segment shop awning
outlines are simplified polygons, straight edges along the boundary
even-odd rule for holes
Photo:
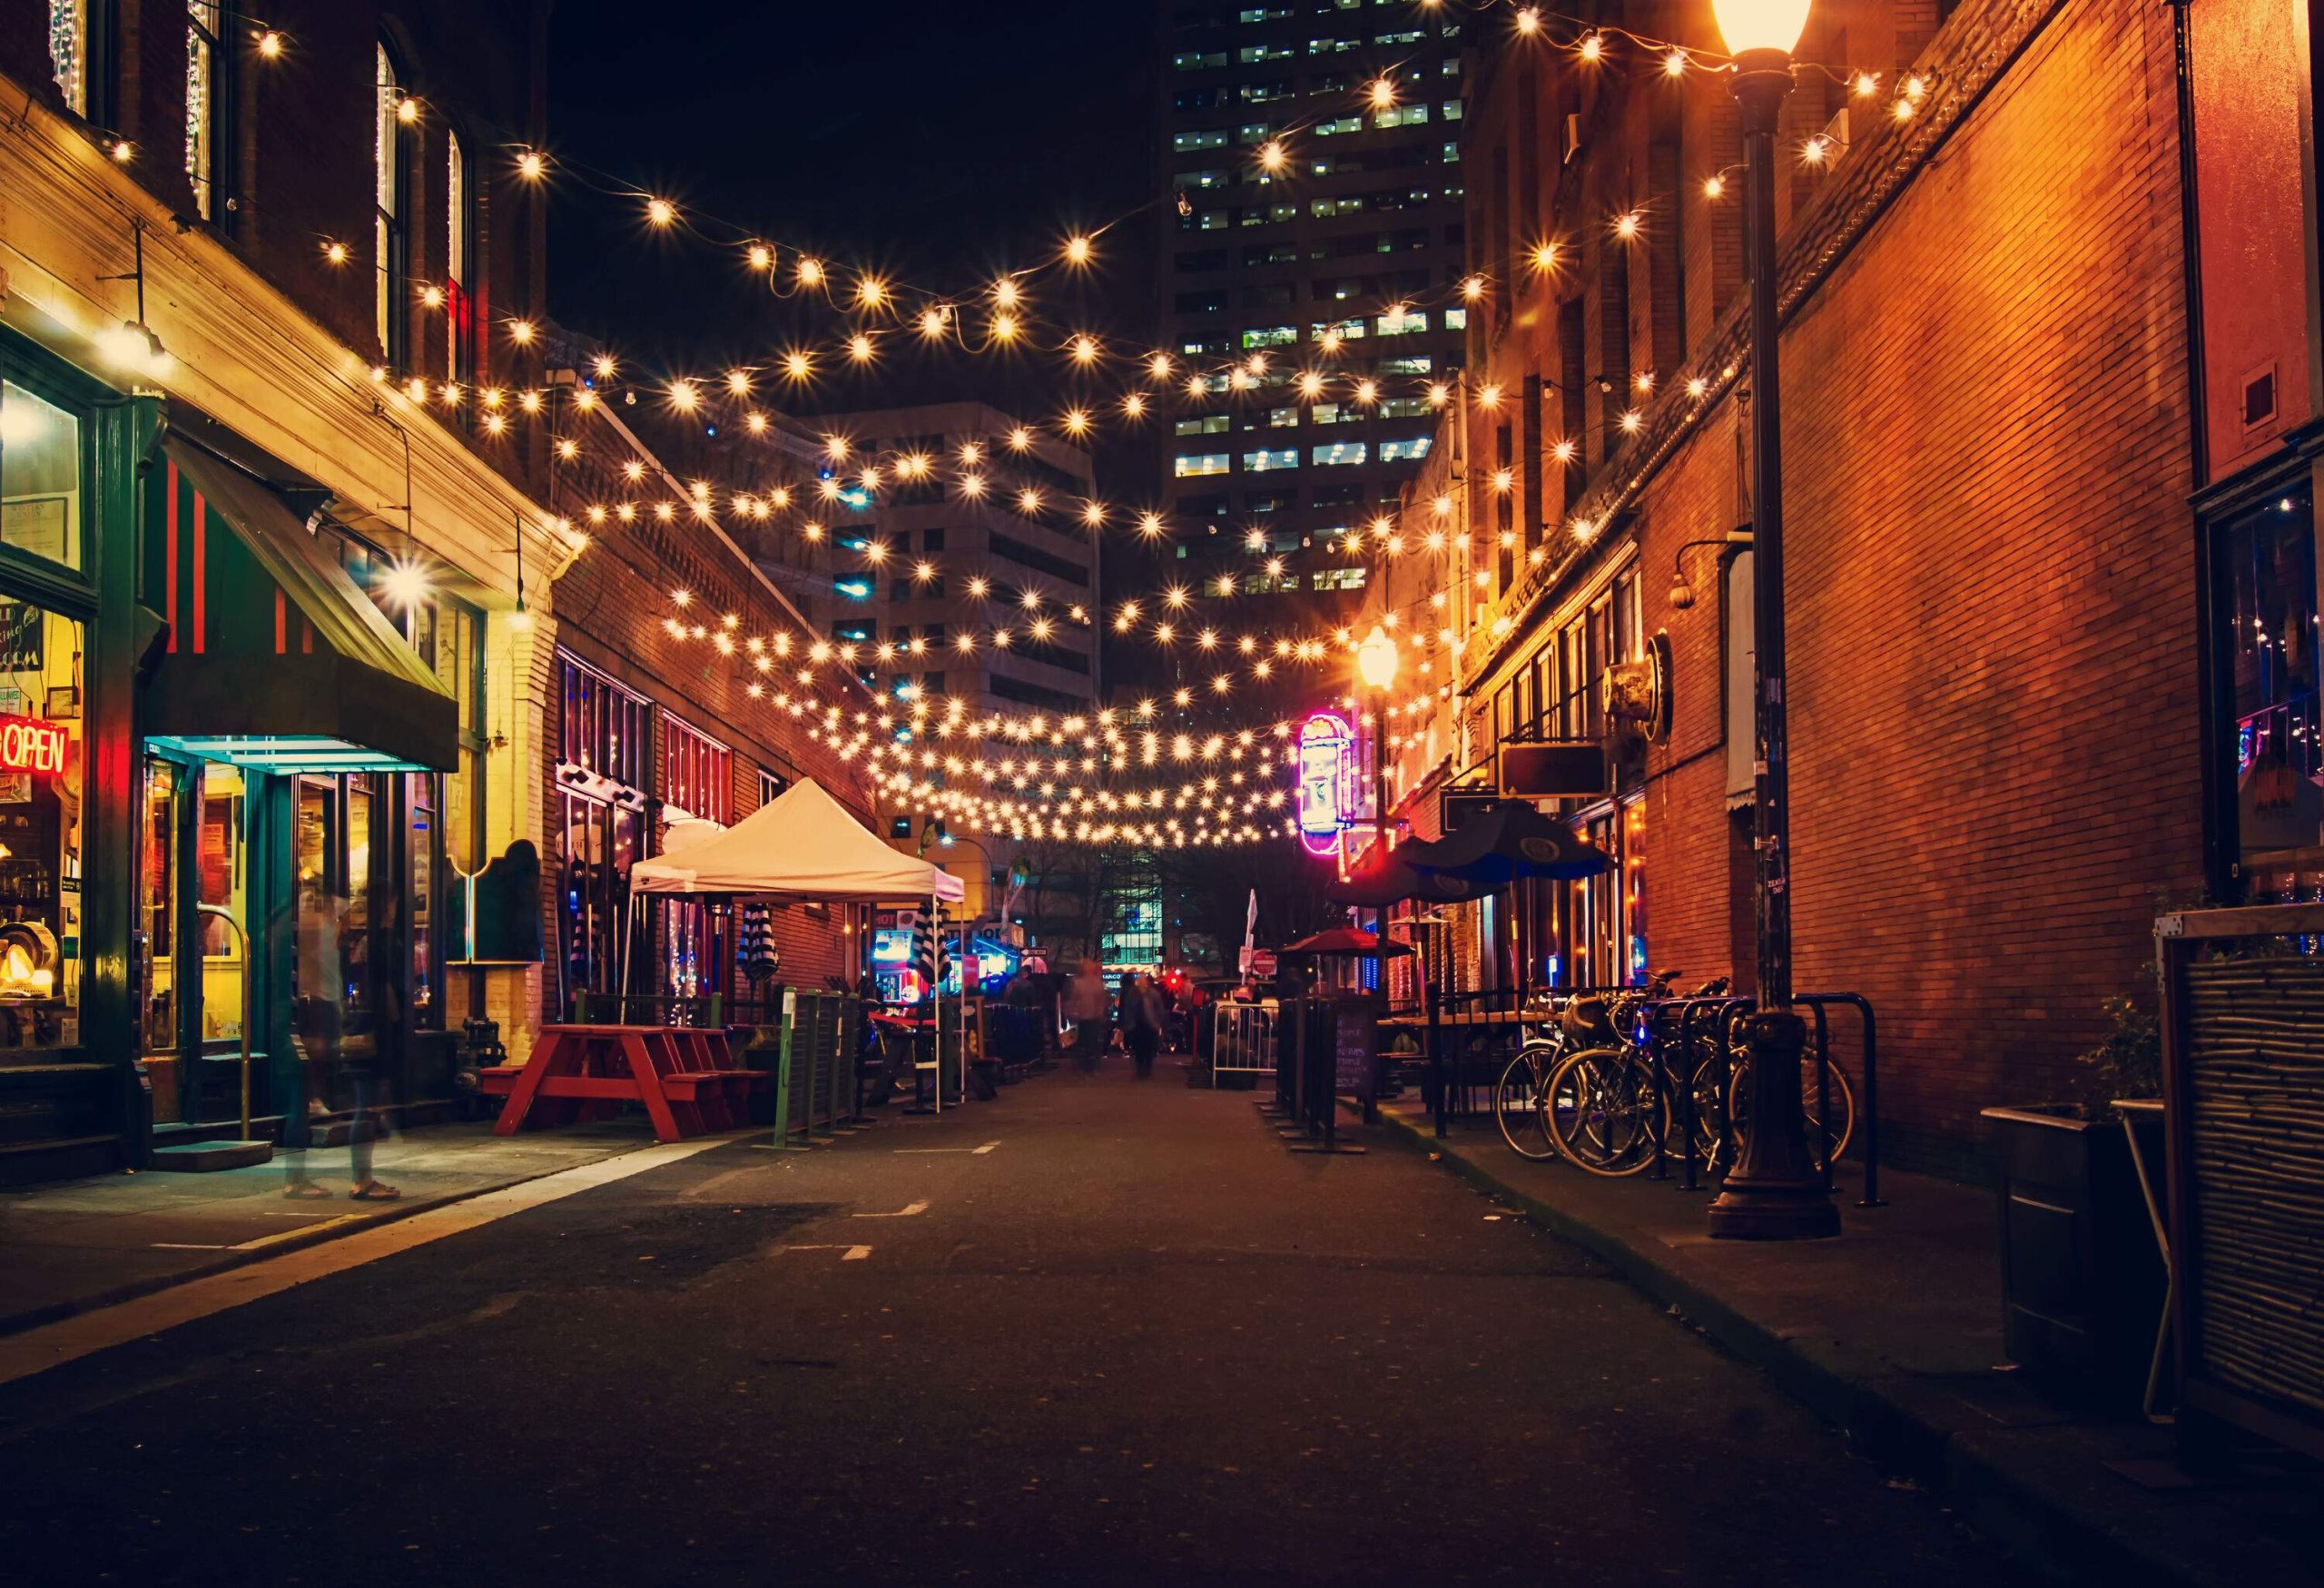
[[[277,492],[242,472],[187,445],[171,443],[149,498],[141,588],[168,626],[167,640],[139,699],[141,728],[149,739],[210,758],[276,772],[451,771],[458,764],[457,703],[367,594]]]

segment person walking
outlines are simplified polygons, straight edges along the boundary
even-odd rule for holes
[[[1098,961],[1086,957],[1068,982],[1066,996],[1066,1013],[1073,1027],[1073,1050],[1078,1067],[1085,1072],[1095,1071],[1107,1038],[1109,1000]]]
[[[1141,1080],[1150,1078],[1164,1035],[1167,1012],[1163,996],[1151,975],[1139,975],[1123,990],[1122,1020],[1126,1041],[1133,1056],[1137,1078]]]

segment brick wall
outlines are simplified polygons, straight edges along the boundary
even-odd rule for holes
[[[2169,14],[2122,0],[1965,4],[1931,39],[1933,11],[1859,4],[1826,18],[1828,47],[1872,66],[1926,45],[1937,110],[1906,129],[1861,128],[1839,170],[1782,182],[1788,322],[1783,348],[1797,986],[1864,991],[1881,1014],[1885,1142],[1897,1160],[1970,1174],[1980,1167],[1984,1105],[2053,1100],[2075,1090],[2071,1057],[2099,1035],[2101,1001],[2146,981],[2156,894],[2195,885],[2200,863],[2193,564]],[[1500,598],[1467,657],[1479,705],[1611,560],[1638,559],[1650,630],[1667,627],[1676,654],[1676,725],[1648,759],[1645,884],[1653,962],[1748,981],[1752,927],[1748,816],[1727,811],[1723,625],[1718,551],[1687,552],[1694,607],[1672,611],[1663,597],[1679,545],[1748,521],[1748,376],[1689,423],[1664,382],[1645,429],[1594,475],[1579,509],[1615,524],[1590,547],[1553,535],[1551,564]],[[1701,200],[1701,177],[1734,157],[1728,96],[1699,88],[1680,124],[1688,356],[1709,375],[1744,355],[1736,182],[1722,210]],[[1634,105],[1600,104],[1559,227],[1577,235],[1651,147],[1652,126]],[[1592,374],[1611,340],[1601,241],[1583,240],[1561,297],[1585,301]],[[1668,348],[1660,282],[1650,295],[1628,290],[1636,347]],[[1796,95],[1785,123],[1789,146],[1820,128],[1834,108],[1820,83]],[[1514,336],[1488,350],[1477,378],[1514,388],[1529,356]],[[1465,910],[1454,940],[1472,962],[1486,952]]]
[[[704,528],[666,528],[643,521],[632,526],[611,524],[554,586],[555,644],[731,749],[734,819],[757,809],[761,768],[795,781],[815,781],[876,832],[874,794],[862,759],[842,759],[831,745],[809,735],[819,723],[814,714],[793,716],[767,697],[752,699],[747,689],[755,676],[745,655],[721,656],[708,642],[674,639],[662,625],[673,612],[671,591],[684,587],[697,596],[696,614],[714,626],[729,611],[740,616],[742,636],[799,631]],[[855,943],[842,930],[849,917],[844,906],[821,913],[800,906],[777,909],[773,920],[787,981],[812,987],[852,965]],[[556,686],[552,647],[543,646],[544,694],[549,704],[541,738],[539,806],[544,830],[555,834],[558,797],[552,772],[557,757]],[[859,691],[832,695],[852,711],[870,705]],[[663,747],[658,725],[654,761],[658,772]],[[544,985],[537,995],[551,1001],[555,988]]]

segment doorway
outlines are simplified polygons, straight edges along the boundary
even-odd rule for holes
[[[138,928],[143,952],[139,1027],[140,1052],[153,1082],[155,1124],[219,1124],[239,1117],[241,1051],[246,1021],[251,1018],[247,978],[257,971],[244,960],[263,932],[251,909],[251,866],[253,777],[227,764],[148,756],[143,766]],[[264,1107],[263,1043],[254,1031],[253,1107]]]

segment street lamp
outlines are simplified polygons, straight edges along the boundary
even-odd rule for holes
[[[1754,580],[1755,678],[1756,1009],[1745,1026],[1750,1058],[1750,1121],[1738,1162],[1709,1211],[1710,1234],[1716,1238],[1783,1239],[1837,1235],[1838,1214],[1813,1167],[1805,1139],[1800,1074],[1806,1027],[1792,1004],[1780,438],[1778,316],[1775,240],[1775,138],[1784,101],[1793,86],[1791,54],[1806,26],[1811,0],[1713,0],[1714,17],[1735,60],[1731,86],[1741,113],[1746,172],[1746,245],[1749,277]]]
[[[1363,683],[1374,692],[1373,731],[1375,825],[1374,864],[1386,863],[1389,807],[1385,763],[1385,749],[1388,695],[1400,669],[1401,654],[1393,638],[1382,625],[1375,624],[1356,649],[1357,672]],[[1384,904],[1375,912],[1375,933],[1384,941],[1387,908]]]
[[[1376,694],[1374,714],[1374,756],[1375,825],[1379,853],[1384,855],[1387,832],[1388,803],[1386,796],[1385,748],[1387,693],[1398,675],[1401,658],[1397,645],[1383,626],[1375,625],[1356,650],[1357,671],[1363,682]]]

